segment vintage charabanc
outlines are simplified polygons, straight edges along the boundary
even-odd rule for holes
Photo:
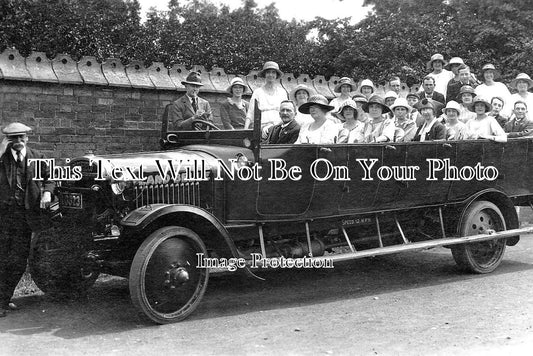
[[[490,273],[501,263],[506,246],[517,244],[520,234],[533,232],[532,228],[521,228],[515,206],[531,206],[533,202],[533,137],[512,139],[503,144],[486,140],[373,144],[302,145],[265,145],[260,143],[260,129],[224,131],[208,126],[196,131],[168,131],[163,127],[160,152],[90,155],[72,160],[69,165],[81,167],[82,179],[61,182],[59,192],[62,220],[40,235],[35,246],[31,265],[33,278],[42,290],[49,293],[83,292],[92,285],[100,272],[129,278],[131,300],[144,316],[156,323],[181,321],[196,309],[206,289],[210,273],[234,270],[256,277],[264,265],[252,266],[252,258],[288,259],[326,265],[333,262],[442,246],[450,248],[454,259],[462,269],[475,273]],[[199,256],[207,257],[210,264],[204,264]]]

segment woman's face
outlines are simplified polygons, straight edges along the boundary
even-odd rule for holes
[[[307,91],[305,90],[299,90],[295,93],[295,97],[298,104],[306,103],[308,101],[309,95]]]
[[[370,104],[368,108],[369,108],[369,116],[373,118],[378,118],[382,115],[383,109],[381,105],[377,104]]]
[[[529,89],[529,85],[527,81],[523,80],[518,80],[517,83],[517,90],[520,92],[525,92]]]
[[[277,72],[273,69],[269,69],[265,71],[265,78],[267,82],[274,82],[277,78]]]
[[[367,86],[363,86],[362,88],[361,86],[361,93],[364,95],[369,95],[373,93],[373,89],[371,87]]]
[[[418,97],[410,96],[408,98],[407,96],[407,101],[410,106],[413,107],[418,101]]]
[[[436,60],[432,62],[432,66],[434,70],[436,70],[441,71],[443,68],[443,64],[440,60]]]
[[[389,106],[390,107],[395,102],[396,98],[392,97],[389,97],[385,98],[385,105]]]
[[[454,120],[457,120],[458,118],[459,113],[454,109],[447,109],[445,112],[446,115],[448,120],[454,122]]]
[[[394,114],[396,117],[396,118],[400,119],[400,120],[405,118],[407,115],[407,108],[403,107],[399,106],[401,107],[398,107],[394,108]]]
[[[482,114],[486,112],[486,107],[484,103],[478,102],[479,103],[475,103],[474,108],[476,114]]]
[[[494,71],[492,70],[486,70],[483,74],[485,81],[493,82],[492,81],[494,80]]]
[[[321,119],[325,117],[325,113],[326,113],[320,106],[316,105],[312,105],[309,109],[309,112],[313,119],[318,120],[316,119]]]
[[[434,118],[434,114],[433,109],[429,108],[423,108],[420,110],[421,114],[426,121],[429,121],[433,119]]]
[[[462,99],[462,103],[467,104],[468,104],[472,103],[473,99],[473,98],[472,94],[468,93],[463,93],[461,97]]]
[[[355,118],[355,111],[352,107],[346,106],[348,107],[344,107],[342,111],[342,116],[347,120],[354,120]]]
[[[341,84],[340,91],[341,89],[341,94],[348,95],[351,93],[351,86],[347,84],[343,84],[342,86]]]
[[[241,97],[242,96],[244,91],[244,87],[241,85],[234,85],[232,88],[232,90],[233,96],[237,97]]]

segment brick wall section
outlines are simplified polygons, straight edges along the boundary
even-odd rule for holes
[[[185,91],[124,88],[89,85],[59,84],[9,80],[0,80],[0,128],[14,121],[25,123],[34,129],[30,138],[31,146],[54,158],[71,158],[91,152],[97,154],[158,150],[162,115],[165,106],[182,95]],[[220,103],[228,97],[222,93],[203,93],[199,95],[211,103],[216,122],[220,123],[219,112]]]

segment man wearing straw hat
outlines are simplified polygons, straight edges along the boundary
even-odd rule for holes
[[[12,123],[1,129],[6,138],[2,142],[2,153],[0,157],[0,291],[0,317],[5,317],[8,310],[13,310],[17,308],[11,301],[13,293],[26,268],[27,261],[30,251],[32,230],[36,229],[34,222],[40,213],[40,209],[45,209],[49,207],[55,183],[48,181],[48,168],[42,161],[41,168],[45,179],[41,181],[33,180],[36,165],[30,160],[39,159],[44,159],[44,155],[26,146],[28,139],[27,135],[31,128],[21,123]]]
[[[211,117],[211,108],[209,102],[197,96],[202,85],[203,87],[200,74],[194,71],[189,73],[185,81],[180,82],[185,86],[186,94],[181,97],[168,106],[168,121],[170,129],[179,130],[193,130],[193,122],[196,120],[202,120],[212,122]]]

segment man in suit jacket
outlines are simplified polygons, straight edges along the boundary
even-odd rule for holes
[[[420,100],[425,99],[430,99],[436,101],[437,101],[443,104],[445,103],[445,99],[444,95],[440,93],[435,91],[435,78],[431,76],[426,76],[423,80],[423,85],[422,83],[423,91],[419,92],[419,96]]]
[[[533,122],[526,115],[528,111],[526,103],[522,101],[517,101],[514,106],[514,117],[504,126],[504,130],[507,134],[509,138],[518,137],[528,136],[533,135]]]
[[[44,159],[44,155],[26,146],[28,139],[27,134],[31,129],[26,125],[19,123],[13,123],[6,126],[2,131],[6,136],[2,142],[0,153],[0,287],[0,317],[6,316],[6,310],[17,308],[10,300],[17,285],[25,270],[30,249],[32,230],[33,226],[32,222],[42,209],[48,208],[54,188],[54,183],[48,180],[48,166],[43,162],[30,162],[34,159]],[[43,180],[34,180],[35,164],[41,164]]]
[[[280,105],[279,115],[283,122],[280,124],[275,125],[268,130],[266,143],[271,144],[291,144],[295,142],[299,136],[300,126],[295,120],[296,110],[295,103],[289,100],[284,100]]]
[[[199,97],[198,94],[202,85],[200,74],[192,71],[182,83],[185,86],[186,94],[167,106],[165,111],[167,115],[164,126],[168,123],[167,127],[171,130],[194,130],[193,123],[194,120],[204,120],[212,123],[211,114],[211,108],[208,101]]]

